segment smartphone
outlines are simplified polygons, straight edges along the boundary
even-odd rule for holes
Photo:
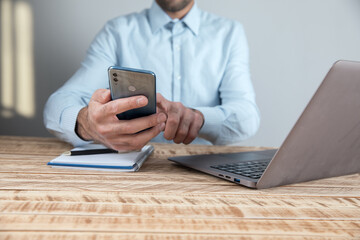
[[[146,70],[127,68],[114,66],[108,67],[109,84],[111,95],[112,100],[134,96],[143,95],[148,98],[148,104],[144,107],[133,109],[116,115],[119,120],[128,120],[136,118],[150,115],[156,113],[156,76],[154,72]]]

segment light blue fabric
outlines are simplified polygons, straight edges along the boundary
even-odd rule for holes
[[[150,9],[146,9],[140,13],[135,13],[119,17],[108,22],[96,37],[90,47],[80,69],[58,90],[51,95],[45,107],[44,120],[47,129],[58,137],[77,146],[87,143],[79,138],[74,131],[77,116],[80,109],[87,105],[94,91],[100,88],[109,88],[107,70],[109,66],[118,66],[150,70],[156,73],[157,79],[157,91],[169,100],[183,103],[187,107],[197,109],[205,115],[205,123],[200,132],[200,137],[192,143],[203,144],[228,144],[241,141],[256,133],[260,121],[259,112],[255,102],[255,96],[249,73],[248,47],[246,37],[242,25],[238,22],[219,17],[201,10],[195,4],[187,15],[181,20],[176,19],[172,20],[154,1]],[[166,142],[161,133],[153,141]]]

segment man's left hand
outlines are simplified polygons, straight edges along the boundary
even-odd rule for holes
[[[165,128],[164,133],[164,138],[168,140],[172,140],[176,143],[181,143],[188,144],[192,142],[198,135],[201,128],[204,123],[204,116],[200,111],[193,109],[185,107],[182,103],[178,102],[173,102],[169,101],[163,97],[160,93],[157,93],[157,106],[158,112],[163,112],[167,115],[167,119]]]

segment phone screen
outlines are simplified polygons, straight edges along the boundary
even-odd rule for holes
[[[110,67],[108,70],[109,80],[109,84],[111,95],[112,100],[134,96],[143,95],[148,98],[148,104],[145,106],[140,108],[134,109],[118,114],[117,115],[118,119],[123,120],[127,120],[135,118],[147,116],[156,113],[156,77],[154,73],[150,71],[146,70],[135,69],[119,67]]]

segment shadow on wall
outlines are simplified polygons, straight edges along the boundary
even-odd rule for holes
[[[1,134],[10,134],[11,129],[17,129],[22,128],[27,129],[27,127],[32,125],[27,122],[33,122],[36,114],[34,68],[33,28],[33,14],[32,9],[29,3],[23,1],[1,0],[1,53],[1,68],[0,89],[1,95],[0,99],[1,107],[0,111],[1,127]],[[24,131],[24,135],[29,135],[25,132],[31,132],[31,128]]]

